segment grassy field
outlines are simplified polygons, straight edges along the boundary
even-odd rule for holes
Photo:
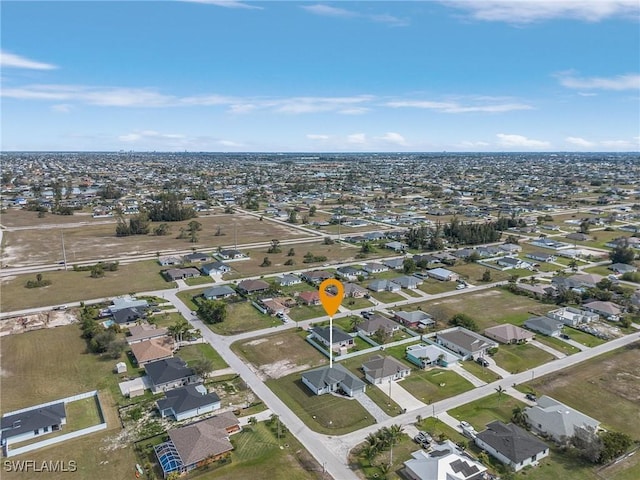
[[[431,434],[434,439],[436,439],[442,434],[455,443],[462,442],[466,442],[467,438],[457,431],[445,423],[434,417],[428,417],[423,419],[418,423],[416,423],[416,427]]]
[[[159,273],[162,268],[154,261],[144,261],[133,264],[120,265],[117,271],[111,272],[105,272],[105,276],[101,278],[90,278],[90,272],[59,271],[43,272],[43,278],[52,282],[50,286],[30,289],[25,287],[27,280],[35,280],[36,274],[27,274],[8,277],[2,281],[2,311],[8,311],[45,306],[90,299],[108,297],[137,292],[159,289],[169,289],[175,286],[173,282],[166,282]]]
[[[214,349],[208,343],[203,343],[199,344],[191,345],[181,347],[176,355],[188,363],[191,361],[203,358],[211,360],[213,370],[223,369],[229,366],[226,363]]]
[[[499,270],[489,269],[485,266],[475,263],[468,263],[458,262],[455,266],[448,268],[450,270],[456,273],[473,284],[483,284],[482,279],[484,272],[488,269],[491,274],[491,281],[494,282],[507,280],[515,273],[509,270],[504,272]]]
[[[266,381],[267,386],[311,429],[317,432],[332,435],[340,435],[354,431],[376,423],[370,415],[356,400],[339,397],[327,394],[319,396],[314,395],[301,381],[301,374],[297,373],[274,380]]]
[[[342,305],[348,309],[355,310],[373,307],[373,303],[368,300],[364,298],[346,298],[342,301]]]
[[[176,239],[181,227],[185,229],[190,220],[179,222],[170,222],[171,233],[165,236],[143,235],[115,237],[115,223],[103,223],[93,222],[88,225],[67,226],[63,229],[49,228],[37,228],[5,232],[6,243],[3,263],[15,266],[26,264],[51,263],[62,260],[61,232],[64,231],[64,239],[68,262],[95,260],[97,251],[102,259],[142,254],[169,253],[187,250],[195,247],[199,250],[236,244],[252,243],[259,239],[269,239],[276,238],[282,240],[309,237],[309,234],[288,226],[268,221],[262,221],[252,216],[240,214],[205,215],[195,219],[202,224],[198,242],[194,244],[184,239]],[[83,216],[76,219],[77,223],[87,221],[87,217]],[[223,235],[215,236],[219,226]],[[151,231],[159,224],[151,222]],[[33,224],[40,225],[40,221]]]
[[[292,330],[288,330],[276,334],[247,341],[236,342],[231,347],[233,351],[255,366],[259,367],[285,361],[290,364],[297,366],[301,366],[305,365],[309,368],[323,365],[327,363],[326,357],[308,343],[296,332]]]
[[[454,315],[458,313],[465,313],[475,320],[481,332],[485,329],[499,324],[510,323],[517,325],[521,325],[529,318],[534,315],[541,315],[553,309],[554,306],[542,304],[533,299],[523,296],[518,296],[500,288],[496,288],[479,292],[462,294],[443,299],[413,304],[410,308],[415,309],[420,308],[431,315],[437,320],[446,322]]]
[[[400,295],[396,293],[390,292],[384,291],[386,292],[375,292],[370,295],[380,302],[385,303],[390,303],[399,302],[406,299]]]
[[[495,420],[499,420],[509,424],[512,414],[513,408],[517,406],[525,407],[526,404],[504,393],[500,397],[498,393],[490,395],[448,411],[449,414],[458,420],[463,420],[469,422],[478,432],[484,430],[487,424]]]
[[[555,337],[546,336],[541,334],[536,334],[535,339],[539,342],[544,344],[566,355],[570,355],[581,351],[576,347],[567,343],[560,339]]]
[[[640,414],[640,383],[638,373],[640,369],[640,343],[637,342],[624,348],[602,355],[560,372],[545,376],[520,386],[524,389],[532,388],[538,395],[546,394],[602,422],[604,427],[628,433],[636,440],[640,439],[640,422],[629,420],[639,418]]]
[[[200,285],[214,283],[214,281],[212,277],[208,275],[203,275],[198,277],[190,278],[185,279],[185,283],[190,286]]]
[[[417,287],[422,291],[428,294],[437,294],[455,290],[457,282],[450,282],[440,281],[435,279],[429,278],[430,279],[425,279],[423,284]]]
[[[279,319],[260,312],[249,302],[242,303],[232,303],[227,305],[227,319],[220,323],[212,324],[208,325],[213,332],[222,335],[233,335],[249,331],[257,330],[283,324]]]
[[[0,350],[2,354],[2,371],[0,396],[2,413],[96,389],[100,391],[101,404],[108,427],[107,431],[93,434],[52,447],[25,454],[15,458],[34,460],[38,462],[49,460],[76,460],[79,470],[75,475],[79,478],[126,478],[134,473],[135,457],[131,449],[116,438],[121,429],[116,410],[116,401],[120,396],[117,386],[118,376],[111,372],[117,360],[107,360],[86,352],[86,345],[76,324],[7,336],[0,338]],[[33,472],[13,473],[4,472],[2,478],[25,480],[33,478]],[[98,412],[92,413],[88,408],[80,417],[81,424],[93,421]],[[47,474],[47,478],[57,479],[68,478],[70,473]]]
[[[569,327],[565,327],[563,331],[566,334],[573,340],[579,343],[588,347],[594,347],[606,343],[606,341],[588,333]]]
[[[496,361],[497,365],[511,373],[516,373],[530,369],[555,359],[551,354],[532,345],[528,344],[512,344],[508,345],[500,345],[496,354],[493,355],[493,359]]]
[[[322,305],[309,306],[305,305],[301,305],[291,309],[289,313],[289,317],[294,321],[300,321],[312,319],[318,317],[326,316],[326,313]]]
[[[501,376],[495,373],[489,369],[481,366],[474,361],[463,361],[458,363],[460,366],[473,375],[481,380],[485,381],[487,383],[491,383],[502,378]]]
[[[402,380],[399,384],[417,399],[427,404],[457,395],[473,388],[473,385],[465,379],[453,371],[437,368],[426,370],[416,370],[411,372],[411,375]]]

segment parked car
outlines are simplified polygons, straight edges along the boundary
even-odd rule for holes
[[[485,359],[481,357],[479,357],[474,361],[483,367],[487,367],[489,366],[489,362]]]
[[[466,285],[464,284],[459,283],[458,285],[457,283],[456,290],[461,290],[466,288]]]
[[[561,335],[560,333],[560,338],[567,340],[570,339],[569,335],[568,335],[564,333],[562,333]]]
[[[537,398],[535,394],[531,393],[527,393],[525,396],[525,398],[531,401],[536,402],[537,400]]]
[[[471,426],[468,422],[464,421],[461,421],[459,425],[462,428],[470,428]]]
[[[430,435],[425,432],[420,432],[414,437],[414,441],[420,445],[424,448],[429,448],[432,439]]]

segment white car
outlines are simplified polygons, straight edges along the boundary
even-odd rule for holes
[[[459,284],[456,286],[456,290],[461,290],[466,288],[466,285],[464,284]]]

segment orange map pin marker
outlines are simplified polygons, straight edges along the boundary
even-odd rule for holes
[[[341,303],[344,297],[344,288],[342,283],[336,279],[331,278],[323,281],[319,287],[319,297],[323,307],[329,317],[333,317],[338,310]],[[334,296],[328,294],[326,290],[329,287],[335,287],[338,293]]]

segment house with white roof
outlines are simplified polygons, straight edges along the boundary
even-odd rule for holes
[[[549,436],[558,442],[562,442],[570,438],[575,434],[577,429],[597,430],[600,424],[600,422],[558,401],[551,397],[544,395],[538,399],[536,405],[525,409],[527,417],[527,422],[533,431],[538,433],[545,434]]]

